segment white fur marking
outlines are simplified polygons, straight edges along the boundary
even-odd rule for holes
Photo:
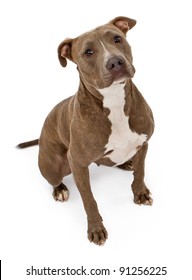
[[[114,84],[107,88],[99,89],[97,90],[104,96],[103,103],[104,107],[109,109],[110,113],[108,117],[112,125],[111,129],[112,129],[111,135],[109,137],[107,145],[105,147],[107,152],[113,150],[109,155],[105,155],[108,157],[116,164],[114,165],[119,165],[124,163],[130,159],[136,154],[138,146],[140,146],[147,140],[147,135],[143,134],[139,134],[135,132],[132,132],[129,126],[129,117],[125,115],[124,111],[125,101],[125,92],[124,88],[125,84]]]
[[[101,40],[99,40],[104,50],[104,60],[107,61],[110,56],[111,58],[111,55],[109,51],[107,50],[105,46]]]

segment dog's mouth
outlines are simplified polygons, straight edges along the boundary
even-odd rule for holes
[[[123,70],[118,72],[112,73],[111,77],[112,83],[113,84],[119,84],[124,83],[129,79],[133,78],[134,77],[135,69],[133,66],[130,66]]]
[[[103,75],[103,79],[102,86],[98,86],[98,88],[102,88],[112,86],[110,85],[114,85],[126,83],[127,80],[132,78],[134,76],[134,72],[123,70],[124,71],[120,71],[117,73],[118,72],[112,73],[105,73],[107,74]]]
[[[106,77],[108,76],[108,78],[111,83],[112,84],[116,84],[125,82],[128,79],[133,78],[134,74],[135,74],[135,70],[134,66],[130,63],[128,63],[124,58],[117,56],[119,57],[113,57],[109,59],[106,65],[107,74]]]
[[[87,80],[85,75],[84,77],[84,81],[85,80],[87,84],[97,89],[100,89],[109,87],[112,85],[122,84],[126,83],[127,80],[133,78],[134,74],[135,74],[135,70],[134,66],[130,63],[125,62],[125,59],[123,63],[124,64],[115,67],[111,66],[110,68],[101,69],[101,72],[99,72],[99,79],[91,79],[91,84],[88,78]],[[83,72],[82,75],[83,77]]]
[[[121,83],[126,82],[126,80],[133,77],[134,75],[135,74],[131,75],[130,75],[126,73],[120,73],[116,75],[114,75],[112,76],[113,84],[117,84]]]

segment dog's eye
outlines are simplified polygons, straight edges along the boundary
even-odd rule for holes
[[[115,36],[114,37],[114,42],[117,43],[121,42],[121,37],[117,35]]]
[[[85,52],[86,57],[87,56],[89,56],[93,55],[94,51],[91,49],[87,49]]]

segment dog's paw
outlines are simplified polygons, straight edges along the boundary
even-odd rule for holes
[[[56,201],[60,201],[63,202],[68,200],[69,196],[69,192],[66,186],[65,186],[62,182],[59,186],[55,187],[53,193],[53,197]]]
[[[140,205],[142,204],[146,205],[150,205],[150,207],[153,203],[153,200],[150,195],[151,195],[149,190],[146,187],[145,189],[137,193],[134,193],[134,201],[135,203]]]
[[[97,224],[93,224],[89,226],[88,231],[88,237],[89,241],[95,243],[95,244],[101,246],[99,245],[104,245],[105,242],[108,237],[108,234],[102,223],[95,223]]]

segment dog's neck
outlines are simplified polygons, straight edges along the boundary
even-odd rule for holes
[[[100,103],[101,101],[103,104],[104,99],[104,95],[106,97],[105,100],[105,102],[110,102],[110,98],[111,100],[115,98],[118,104],[118,100],[120,97],[120,92],[122,95],[122,91],[127,104],[128,103],[130,103],[132,94],[132,88],[133,84],[131,79],[129,79],[125,82],[120,83],[116,84],[115,83],[108,87],[100,89],[98,89],[91,85],[85,82],[80,79],[79,89],[78,92],[79,92],[81,96],[80,100],[83,102],[83,99],[89,96],[93,96],[95,100]]]

